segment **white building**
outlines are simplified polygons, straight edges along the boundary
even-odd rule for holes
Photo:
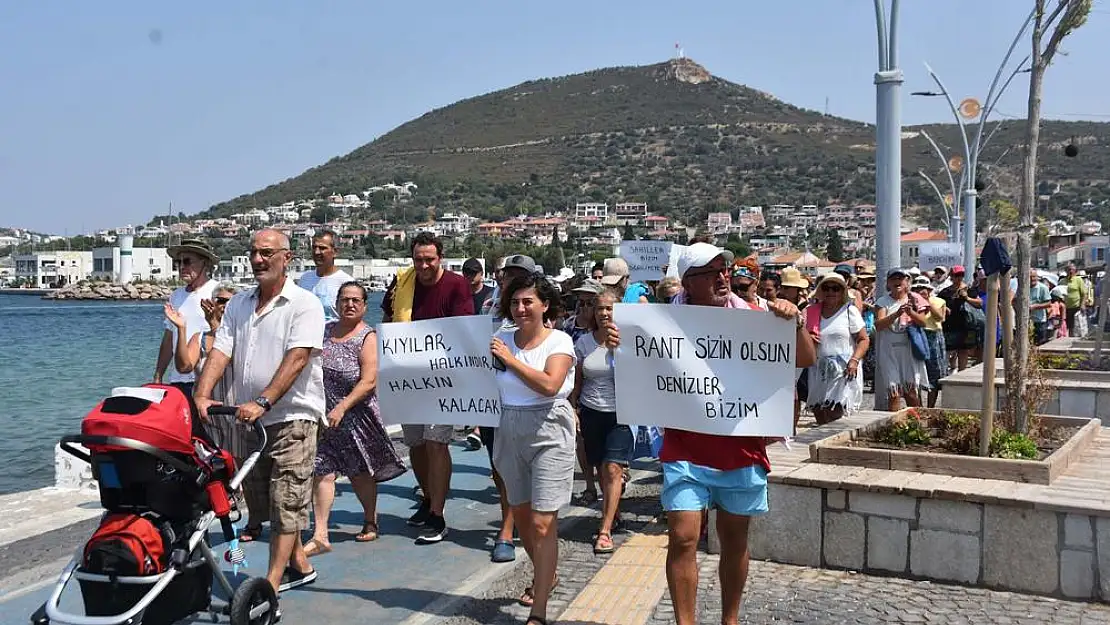
[[[619,203],[614,206],[615,219],[618,225],[629,225],[636,226],[643,225],[645,220],[648,215],[648,207],[646,203]]]
[[[93,267],[93,253],[86,251],[58,251],[56,252],[40,252],[15,256],[15,279],[31,285],[36,288],[45,288],[58,287],[78,282],[87,278]]]
[[[226,259],[221,259],[214,271],[213,278],[222,282],[226,281],[235,283],[248,282],[253,281],[253,272],[247,256],[233,256],[230,260]]]
[[[135,247],[132,251],[132,280],[151,281],[168,281],[176,278],[172,260],[164,247]],[[99,280],[115,281],[119,278],[118,273],[120,265],[120,247],[98,247],[92,251],[92,271],[88,277]]]
[[[575,209],[575,220],[579,221],[585,218],[597,218],[602,224],[608,219],[609,211],[608,203],[577,203]]]

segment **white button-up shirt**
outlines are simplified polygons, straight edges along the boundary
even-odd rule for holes
[[[228,303],[215,339],[214,348],[230,357],[233,374],[232,395],[237,401],[245,402],[259,396],[271,382],[287,352],[294,348],[312,348],[311,358],[285,395],[273,403],[273,407],[262,419],[263,425],[268,426],[299,419],[319,421],[325,417],[325,393],[323,384],[322,351],[324,316],[319,299],[287,278],[280,293],[260,312],[255,312],[258,301],[257,287],[234,296]]]

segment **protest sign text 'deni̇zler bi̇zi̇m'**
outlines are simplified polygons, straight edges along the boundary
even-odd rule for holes
[[[628,424],[651,423],[662,427],[733,436],[789,436],[793,434],[793,416],[795,345],[795,325],[766,312],[711,307],[617,304],[613,318],[621,332],[621,345],[616,354],[614,368],[619,422]]]

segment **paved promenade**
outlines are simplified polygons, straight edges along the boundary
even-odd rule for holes
[[[532,577],[523,549],[518,549],[518,563],[495,565],[489,562],[488,551],[499,516],[485,451],[469,452],[456,445],[452,450],[455,463],[454,489],[446,511],[451,532],[443,544],[421,547],[413,544],[414,531],[403,523],[413,506],[411,473],[381,487],[380,508],[381,540],[361,545],[351,540],[362,516],[349,485],[342,485],[333,516],[333,552],[313,559],[322,575],[315,585],[287,593],[281,601],[286,623],[382,623],[466,625],[497,625],[523,622],[528,610],[515,601]],[[744,623],[964,623],[1110,624],[1110,606],[929,583],[753,561],[742,614]],[[608,556],[595,556],[591,550],[598,509],[565,510],[560,532],[560,581],[551,604],[551,616],[561,624],[661,625],[674,622],[664,571],[666,537],[658,501],[659,477],[651,463],[637,466],[622,507],[628,531],[615,535],[619,550]],[[0,625],[21,625],[45,598],[67,555],[91,534],[92,521],[83,521],[42,535],[16,540],[0,547]],[[720,622],[717,556],[701,556],[699,623]],[[264,573],[267,546],[262,543],[247,546],[250,574]],[[66,605],[80,606],[75,591]]]

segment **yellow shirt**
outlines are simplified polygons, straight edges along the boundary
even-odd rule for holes
[[[943,331],[943,317],[936,315],[934,311],[930,310],[926,317],[924,329],[935,331]],[[931,296],[929,302],[931,306],[943,310],[945,306],[945,300],[939,297]]]

